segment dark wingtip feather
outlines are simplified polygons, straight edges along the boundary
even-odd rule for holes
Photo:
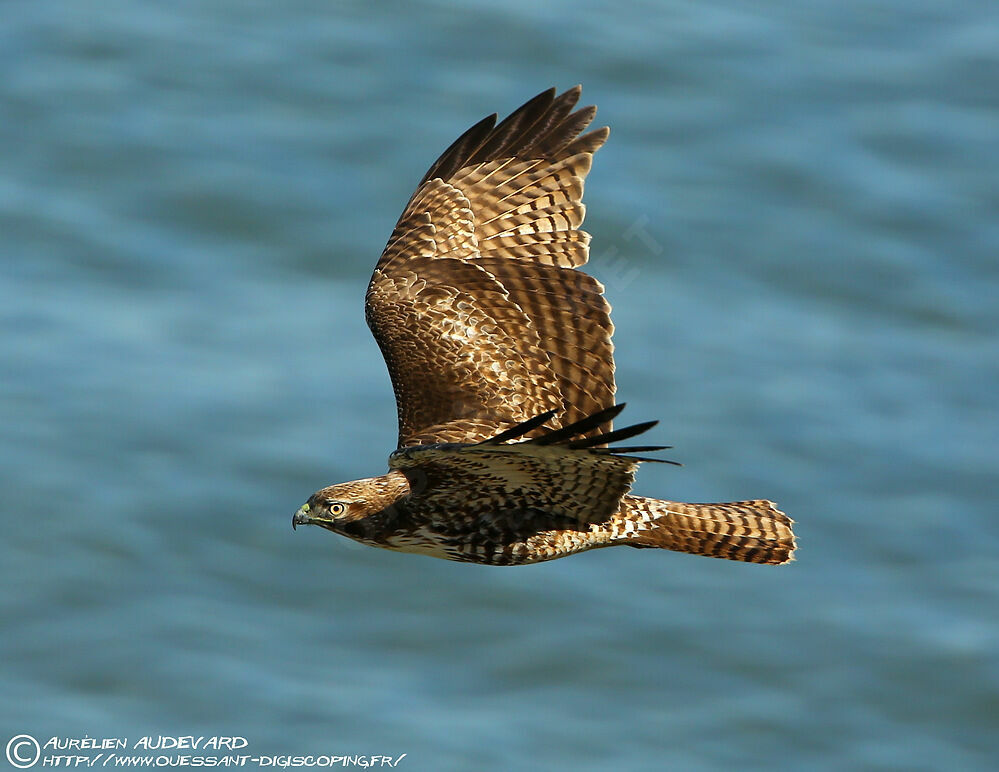
[[[610,128],[605,126],[589,132],[578,137],[565,147],[564,152],[568,154],[574,154],[587,152],[592,153],[596,152],[607,140],[610,134]]]
[[[660,463],[667,464],[679,467],[683,467],[682,463],[671,460],[637,456],[626,455],[621,457],[641,462],[654,463]]]
[[[569,447],[575,449],[583,449],[600,445],[604,445],[631,438],[647,431],[659,423],[655,420],[637,424],[592,437],[587,437],[567,443]]]
[[[463,165],[471,165],[477,163],[483,163],[505,154],[508,149],[516,145],[518,137],[530,134],[532,130],[551,108],[556,98],[556,89],[552,87],[538,94],[515,110],[492,129],[488,137],[474,152],[468,156]]]
[[[629,438],[642,433],[657,425],[658,421],[647,421],[592,437],[572,438],[605,424],[620,414],[625,406],[625,402],[604,409],[571,424],[525,442],[529,444],[542,445],[561,444],[572,450],[586,450],[591,453],[643,462],[660,463],[682,466],[678,461],[631,455],[632,453],[651,452],[671,449],[673,446],[647,445],[608,447],[593,447]],[[476,444],[481,445],[495,445],[519,438],[544,424],[556,415],[556,410],[550,410],[518,424],[497,435]]]
[[[641,462],[662,463],[678,466],[682,466],[681,463],[672,460],[633,455],[633,452],[639,452],[647,450],[669,449],[665,446],[649,446],[647,447],[635,447],[603,448],[589,449],[590,453]]]
[[[573,113],[581,94],[582,86],[578,84],[559,95],[554,87],[544,90],[519,107],[498,123],[496,114],[487,117],[470,128],[445,150],[421,180],[420,185],[434,178],[448,179],[465,166],[486,162],[508,156],[540,157],[550,159],[556,155],[594,152],[606,141],[608,129],[604,127],[580,136],[593,120],[596,110],[593,106],[581,107]]]
[[[551,410],[540,414],[532,418],[515,425],[509,429],[497,435],[479,443],[481,445],[489,445],[500,444],[509,440],[518,438],[538,427],[541,426],[556,415],[557,411]]]
[[[592,451],[599,453],[624,453],[626,454],[640,452],[648,452],[665,450],[674,448],[671,446],[647,445],[645,446],[616,446],[612,448],[596,448]]]
[[[595,429],[613,420],[625,407],[625,402],[604,409],[562,428],[531,440],[532,443],[543,445],[555,444]]]
[[[467,130],[446,149],[433,164],[421,180],[420,185],[429,180],[436,177],[447,179],[464,166],[466,159],[473,155],[489,137],[495,127],[498,115],[493,113],[478,122]]]

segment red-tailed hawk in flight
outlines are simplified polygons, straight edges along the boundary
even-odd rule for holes
[[[583,187],[594,153],[609,137],[607,127],[582,134],[595,116],[594,106],[574,110],[580,94],[578,86],[558,96],[553,88],[529,101],[496,126],[494,114],[469,129],[431,166],[407,205],[373,273],[366,296],[366,318],[387,363],[397,401],[400,438],[385,475],[320,489],[293,517],[293,525],[313,524],[373,546],[474,563],[513,565],[550,560],[593,548],[619,545],[670,550],[750,562],[780,564],[791,560],[795,545],[790,519],[771,502],[677,503],[629,494],[642,454],[662,446],[609,447],[649,429],[655,421],[613,431],[611,423],[623,406],[616,404],[611,320],[601,284],[577,268],[587,262],[590,236],[579,229],[584,218]]]

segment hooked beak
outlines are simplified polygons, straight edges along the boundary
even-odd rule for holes
[[[307,525],[313,523],[313,518],[309,515],[310,509],[308,504],[306,503],[292,516],[292,523],[293,529],[296,529],[298,524]]]

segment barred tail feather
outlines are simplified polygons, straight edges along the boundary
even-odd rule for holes
[[[759,500],[724,503],[680,503],[635,496],[625,496],[620,513],[624,534],[620,542],[637,547],[661,548],[693,554],[755,563],[781,564],[792,561],[796,544],[792,528],[793,521],[770,501]]]

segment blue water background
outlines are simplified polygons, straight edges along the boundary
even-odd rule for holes
[[[38,737],[242,734],[254,753],[408,754],[399,768],[452,770],[565,769],[993,769],[999,753],[999,4],[978,2],[859,2],[429,3],[40,0],[4,3],[0,49],[0,742],[21,731]],[[798,522],[799,561],[776,570],[655,551],[606,550],[518,570],[476,567],[358,547],[313,528],[292,533],[289,516],[319,486],[382,472],[395,440],[395,406],[384,366],[363,322],[362,297],[371,268],[416,180],[456,134],[487,113],[509,111],[543,88],[577,84],[613,131],[586,184],[592,273],[604,282],[615,313],[619,395],[633,420],[661,419],[650,440],[672,444],[684,468],[644,467],[636,491],[686,501],[772,497]]]

